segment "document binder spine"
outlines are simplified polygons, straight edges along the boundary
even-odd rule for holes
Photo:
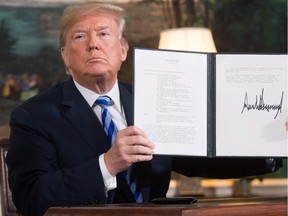
[[[215,62],[216,64],[215,58],[216,60],[216,54],[212,53],[208,53],[207,56],[207,156],[210,157],[215,157],[216,155],[216,67]]]

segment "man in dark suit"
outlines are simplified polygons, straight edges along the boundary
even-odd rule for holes
[[[267,159],[215,159],[153,155],[153,145],[142,130],[132,125],[132,96],[131,87],[118,82],[117,76],[121,63],[126,60],[128,45],[122,35],[125,23],[122,8],[107,4],[86,3],[80,5],[67,8],[61,20],[60,43],[61,54],[67,70],[71,77],[68,81],[57,85],[27,101],[12,112],[10,124],[11,129],[10,146],[6,160],[9,171],[9,182],[14,202],[19,211],[24,215],[43,215],[50,206],[85,206],[98,204],[132,202],[136,201],[126,180],[127,170],[132,170],[140,199],[138,202],[147,202],[156,197],[165,197],[169,184],[171,171],[174,170],[189,176],[201,176],[223,178],[262,174],[275,170],[274,162],[267,165]],[[103,128],[102,110],[101,106],[95,103],[96,99],[105,94],[112,99],[108,106],[108,110],[118,131],[116,139],[111,143]]]

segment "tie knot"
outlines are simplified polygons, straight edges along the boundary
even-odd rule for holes
[[[109,96],[105,95],[103,96],[98,97],[95,103],[98,105],[106,107],[109,105],[111,100],[112,100]]]

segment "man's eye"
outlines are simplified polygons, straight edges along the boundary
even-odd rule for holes
[[[74,37],[76,41],[84,40],[85,39],[85,35],[75,35],[75,37]]]
[[[102,38],[106,38],[110,36],[111,35],[107,32],[100,32],[98,35]]]

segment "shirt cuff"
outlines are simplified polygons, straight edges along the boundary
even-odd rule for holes
[[[104,159],[104,154],[103,154],[99,156],[99,164],[103,179],[106,191],[108,191],[116,188],[117,186],[116,176],[112,176],[109,172],[105,164]]]

